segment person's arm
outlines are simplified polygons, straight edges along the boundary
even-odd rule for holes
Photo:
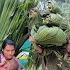
[[[68,56],[68,53],[65,53],[64,58],[64,60],[66,60]]]
[[[30,35],[28,39],[27,39],[19,50],[22,51],[29,51],[31,47],[32,43],[33,41],[34,43],[34,38],[31,36]]]

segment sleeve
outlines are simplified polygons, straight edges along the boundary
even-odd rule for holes
[[[5,65],[6,61],[2,54],[0,54],[0,66],[1,66]]]
[[[21,46],[20,50],[25,51],[29,51],[31,47],[32,43],[29,39],[25,41],[25,43]]]

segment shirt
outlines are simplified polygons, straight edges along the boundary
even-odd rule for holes
[[[2,55],[4,54],[0,54],[0,70],[2,70],[2,68],[5,70],[7,70],[8,66],[6,62],[6,60],[4,56]],[[14,59],[18,62],[18,59],[15,57],[11,58]],[[20,67],[18,67],[18,70],[20,70]]]
[[[27,39],[21,47],[20,50],[30,52],[30,50],[32,42],[28,39]]]

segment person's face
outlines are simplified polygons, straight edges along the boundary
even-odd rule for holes
[[[8,43],[4,49],[3,48],[3,53],[6,59],[10,59],[8,60],[12,59],[13,55],[14,57],[15,49],[13,45],[8,45]]]

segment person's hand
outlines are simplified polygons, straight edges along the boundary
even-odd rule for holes
[[[35,42],[35,39],[31,36],[29,36],[29,41]]]
[[[18,62],[14,59],[12,59],[8,61],[7,64],[8,65],[7,70],[17,70],[19,66]]]
[[[44,49],[39,45],[38,46],[36,49],[37,52],[41,54],[42,53]]]

